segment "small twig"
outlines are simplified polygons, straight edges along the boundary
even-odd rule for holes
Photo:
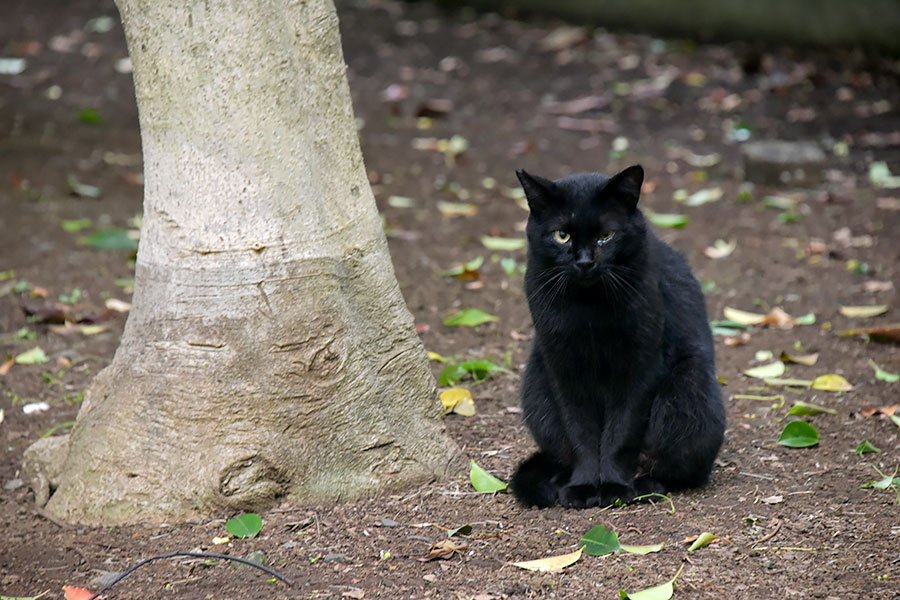
[[[229,560],[241,563],[261,570],[281,581],[290,587],[293,587],[293,583],[272,569],[249,560],[237,557],[222,554],[189,552],[174,552],[166,554],[152,556],[137,563],[119,575],[103,588],[87,600],[94,600],[125,578],[137,569],[155,560],[171,558],[179,556],[184,556],[196,558],[208,558]]]
[[[779,531],[782,525],[782,521],[780,519],[776,525],[773,531],[762,538],[751,544],[751,546],[757,546],[773,538]]]
[[[747,472],[739,472],[740,475],[768,480],[774,481],[775,477],[764,475],[755,474]]]

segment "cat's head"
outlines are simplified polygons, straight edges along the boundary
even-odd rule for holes
[[[537,267],[546,268],[560,267],[576,283],[591,284],[618,267],[628,267],[633,257],[644,250],[646,225],[637,205],[644,176],[642,166],[636,165],[627,168],[612,177],[607,177],[597,173],[576,174],[554,181],[531,175],[523,170],[516,171],[524,190],[531,211],[527,228],[530,254]]]

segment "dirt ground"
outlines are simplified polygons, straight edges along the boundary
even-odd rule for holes
[[[290,589],[258,572],[219,562],[163,559],[137,571],[112,590],[118,598],[612,598],[667,581],[684,565],[675,587],[675,598],[900,598],[900,511],[896,489],[863,489],[862,485],[894,471],[900,459],[900,430],[888,417],[863,411],[897,403],[900,384],[877,380],[869,359],[889,372],[900,372],[899,347],[835,335],[841,329],[900,323],[900,189],[872,185],[868,167],[878,160],[900,174],[900,63],[855,52],[761,47],[750,44],[706,45],[595,30],[379,0],[339,2],[346,59],[366,163],[386,225],[398,277],[427,349],[451,357],[489,358],[520,373],[532,333],[518,269],[525,251],[488,251],[480,241],[484,235],[520,237],[526,213],[515,200],[515,168],[554,178],[582,170],[612,171],[640,161],[648,175],[641,203],[656,212],[688,215],[684,229],[658,229],[666,240],[685,252],[706,290],[711,319],[722,319],[725,306],[763,313],[778,305],[794,317],[813,312],[816,324],[786,329],[753,327],[739,346],[717,335],[717,370],[723,380],[730,426],[710,485],[663,501],[606,510],[524,509],[509,494],[475,495],[465,475],[398,495],[333,506],[279,507],[266,513],[259,537],[214,546],[229,515],[203,521],[152,526],[92,528],[59,525],[41,514],[19,474],[24,449],[43,434],[65,431],[77,413],[80,393],[115,350],[125,317],[98,320],[104,331],[56,328],[28,319],[23,308],[65,299],[70,315],[97,322],[109,297],[129,301],[130,252],[89,248],[78,239],[104,227],[126,228],[142,206],[140,138],[123,34],[111,0],[40,3],[11,0],[0,23],[0,57],[26,59],[24,72],[0,75],[0,361],[40,345],[50,362],[13,366],[0,378],[1,440],[5,458],[0,464],[0,595],[62,598],[62,584],[100,589],[97,578],[159,553],[200,549],[241,556],[258,550],[295,585]],[[504,480],[533,446],[516,410],[518,380],[503,373],[471,388],[478,409],[475,417],[447,416],[446,425],[467,455]],[[741,147],[748,139],[809,141],[825,150],[823,178],[798,189],[785,184],[743,186]],[[629,544],[666,543],[658,554],[587,557],[558,573],[528,572],[508,563],[574,551],[581,536],[596,524],[608,524]],[[809,380],[826,373],[842,374],[854,387],[846,393],[766,386],[741,371],[769,362],[759,352],[820,355],[815,366],[789,364],[785,376]],[[837,411],[805,418],[819,430],[818,446],[792,450],[776,443],[792,403],[803,400]],[[449,528],[471,523],[471,536],[452,539],[468,547],[446,560],[420,561]],[[500,318],[476,329],[444,326],[443,318],[462,308],[479,308]],[[672,200],[677,190],[719,189],[722,198],[693,208]],[[841,305],[889,305],[887,314],[864,320],[841,315]],[[442,271],[482,255],[478,280],[445,277]],[[721,537],[707,548],[688,553],[684,538],[705,532]],[[703,252],[718,239],[737,242],[732,255],[711,260]],[[434,141],[462,137],[469,147],[459,156]],[[445,202],[464,203],[469,216],[448,217]],[[85,230],[70,233],[61,225],[77,219],[91,219]],[[866,439],[882,451],[861,455],[853,452]],[[50,408],[25,414],[38,401]],[[782,401],[746,398],[781,395]]]

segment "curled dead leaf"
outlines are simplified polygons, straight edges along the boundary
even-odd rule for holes
[[[461,552],[468,550],[468,544],[463,543],[457,544],[453,539],[444,539],[433,544],[429,549],[429,554],[425,557],[421,557],[416,560],[421,562],[425,562],[437,559],[450,559],[454,553]]]

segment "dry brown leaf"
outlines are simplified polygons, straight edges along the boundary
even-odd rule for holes
[[[440,558],[443,559],[449,559],[455,553],[464,551],[468,549],[468,544],[463,543],[458,545],[451,539],[445,539],[437,542],[429,548],[429,554],[425,557],[416,559],[421,562],[425,562]]]
[[[894,404],[892,405],[878,408],[872,407],[866,407],[860,410],[860,414],[865,417],[869,417],[878,414],[882,414],[889,417],[893,416],[898,409],[900,409],[900,404]]]
[[[842,331],[837,334],[840,336],[863,336],[872,341],[881,342],[890,342],[900,344],[900,324],[895,324],[881,327],[854,329]]]
[[[791,329],[795,324],[794,319],[787,313],[779,307],[775,307],[768,313],[760,323],[762,325],[774,325],[782,329]]]
[[[0,366],[0,376],[5,376],[11,368],[16,362],[14,358],[10,358],[1,365]]]
[[[750,341],[750,334],[746,332],[742,332],[739,336],[725,337],[723,342],[726,346],[733,347],[744,345]]]

